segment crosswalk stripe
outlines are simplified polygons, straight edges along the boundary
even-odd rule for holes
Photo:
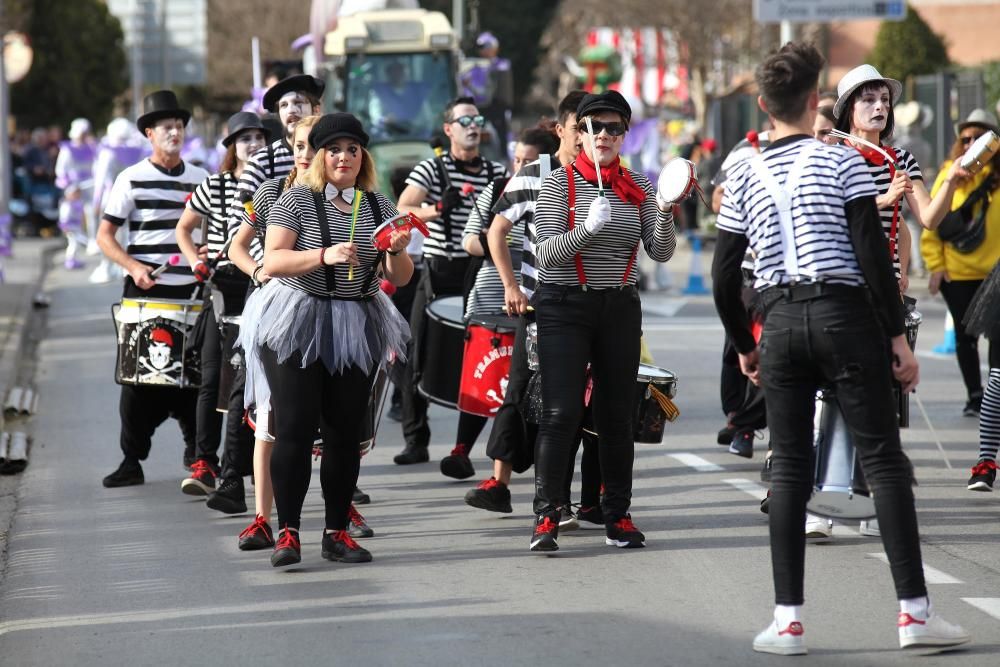
[[[961,584],[965,582],[944,572],[928,565],[925,562],[923,565],[924,577],[927,584],[935,585],[950,584]],[[888,564],[888,556],[883,552],[878,553],[869,553],[868,556],[876,559]]]
[[[701,457],[691,453],[678,453],[674,454],[669,454],[669,457],[700,472],[717,472],[725,469],[720,466],[710,462]]]

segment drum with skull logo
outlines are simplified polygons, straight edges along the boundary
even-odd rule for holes
[[[189,343],[190,334],[202,309],[201,302],[191,301],[144,299],[125,299],[112,307],[118,338],[118,349],[115,377],[117,384],[136,385],[153,385],[186,388],[198,388],[201,379],[199,346]]]

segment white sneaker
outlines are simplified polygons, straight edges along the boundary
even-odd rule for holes
[[[804,640],[804,631],[801,623],[797,621],[790,623],[786,629],[780,631],[775,620],[767,628],[756,636],[753,643],[753,649],[758,652],[782,655],[803,655],[808,653]]]
[[[93,239],[88,242],[86,250],[86,254],[90,256],[96,256],[101,254],[101,250],[96,240]]]
[[[946,621],[931,611],[925,620],[920,620],[904,612],[899,612],[897,623],[901,648],[918,647],[938,647],[955,646],[969,642],[972,637],[961,627]]]
[[[88,279],[90,283],[97,284],[101,284],[109,282],[112,280],[109,270],[109,263],[106,261],[102,261],[94,270],[90,275]]]
[[[859,532],[861,536],[876,537],[880,537],[880,529],[877,519],[869,519],[867,520],[861,520],[859,526]]]
[[[817,541],[825,541],[831,539],[833,526],[830,520],[810,514],[806,514],[805,534],[806,540]]]

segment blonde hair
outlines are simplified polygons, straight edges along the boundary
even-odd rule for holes
[[[322,117],[318,115],[303,117],[297,124],[292,136],[293,150],[296,136],[300,129],[311,129],[319,120]],[[293,165],[292,169],[283,183],[282,191],[286,190],[292,187],[297,177],[297,167]],[[308,143],[308,134],[305,141]]]
[[[308,170],[302,177],[302,182],[316,192],[323,191],[327,182],[325,170],[325,157],[328,150],[324,147],[317,151],[316,155]],[[366,191],[374,191],[377,186],[377,174],[372,155],[362,146],[362,164],[355,183],[355,188]]]

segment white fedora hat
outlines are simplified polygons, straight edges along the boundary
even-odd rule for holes
[[[983,109],[974,109],[968,116],[965,121],[958,123],[955,128],[956,134],[960,134],[966,127],[973,126],[977,126],[995,133],[1000,133],[1000,129],[998,125],[997,117],[988,111]]]
[[[839,119],[850,96],[860,87],[866,84],[874,82],[884,83],[890,89],[891,101],[894,106],[902,94],[902,83],[894,79],[884,77],[871,65],[865,64],[857,67],[848,72],[841,80],[837,87],[838,99],[834,106],[834,115]]]

